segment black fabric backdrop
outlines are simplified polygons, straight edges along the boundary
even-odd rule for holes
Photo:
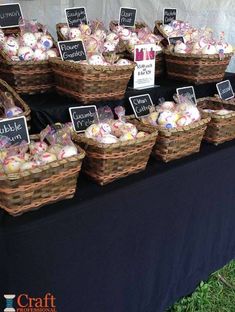
[[[204,143],[200,153],[168,164],[151,160],[144,172],[118,181],[104,187],[98,186],[80,175],[77,192],[74,199],[43,207],[39,210],[14,218],[0,211],[0,309],[4,310],[3,294],[8,293],[18,294],[25,293],[35,297],[43,296],[50,291],[56,298],[57,311],[64,312],[162,312],[180,297],[193,291],[198,283],[235,256],[235,211],[234,207],[235,199],[234,185],[235,167],[234,163],[235,141],[217,147]],[[40,96],[38,103],[44,103],[46,96]],[[48,100],[48,109],[55,116]],[[38,107],[35,117],[41,111]],[[38,104],[33,101],[32,108]]]

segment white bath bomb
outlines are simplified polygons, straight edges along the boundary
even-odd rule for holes
[[[46,52],[40,49],[36,49],[34,52],[34,59],[37,61],[47,60],[48,57]]]
[[[27,47],[31,47],[29,48],[34,49],[36,47],[37,41],[37,40],[33,33],[27,32],[24,35],[23,33],[22,39],[21,37],[23,45]]]
[[[18,51],[18,56],[21,61],[29,61],[34,59],[34,52],[31,48],[27,46],[22,46],[24,47],[20,47]]]
[[[72,145],[66,145],[68,146],[64,146],[59,152],[57,156],[59,160],[70,157],[77,155],[78,152],[76,146]]]
[[[4,50],[7,55],[12,56],[17,56],[18,51],[19,47],[18,39],[17,41],[16,38],[12,36],[9,36],[5,42],[4,41],[3,48]]]

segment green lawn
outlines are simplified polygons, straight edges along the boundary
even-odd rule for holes
[[[201,282],[199,286],[196,289],[194,293],[189,296],[183,298],[178,301],[175,305],[170,308],[167,312],[235,312],[235,259],[223,268],[211,275],[211,276],[207,282]]]

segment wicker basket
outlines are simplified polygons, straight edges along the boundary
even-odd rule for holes
[[[31,117],[30,115],[31,111],[29,107],[21,98],[14,90],[14,89],[9,86],[6,82],[0,79],[0,91],[4,92],[8,92],[13,96],[14,102],[17,107],[21,108],[23,112],[22,114],[17,116],[17,117],[21,116],[25,116],[25,117],[27,121],[28,129],[30,129],[30,123]]]
[[[64,36],[61,32],[61,28],[68,25],[66,24],[68,23],[60,23],[56,24],[56,29],[58,41],[64,41],[68,40],[68,39],[64,37]]]
[[[123,66],[110,66],[81,64],[62,60],[58,58],[49,59],[55,76],[56,88],[58,92],[74,98],[86,104],[92,102],[112,100],[119,100],[124,98],[127,85],[133,72],[135,67],[135,63]]]
[[[182,128],[167,129],[160,127],[155,127],[158,131],[158,138],[155,145],[153,149],[152,155],[158,159],[163,160],[161,161],[167,162],[188,156],[189,155],[199,152],[203,136],[210,118],[208,117],[203,117],[200,121],[190,124],[192,125],[181,127]],[[148,127],[153,128],[152,125]]]
[[[162,29],[161,27],[162,23],[162,21],[159,21],[159,20],[155,22],[154,33],[155,35],[159,35],[163,37],[164,38],[161,42],[165,48],[166,47],[169,45],[168,38],[168,37]]]
[[[41,166],[37,168],[20,173],[6,175],[0,172],[0,207],[13,216],[17,216],[28,211],[34,210],[48,204],[73,197],[76,189],[77,179],[81,168],[82,160],[85,156],[84,151],[78,147],[79,151],[79,154],[63,160],[53,162],[47,165]]]
[[[101,144],[96,141],[87,138],[81,134],[75,134],[75,140],[86,150],[86,156],[84,161],[83,170],[90,178],[98,183],[98,184],[103,185],[107,184],[113,181],[144,170],[147,164],[153,147],[156,141],[157,134],[157,130],[153,128],[151,129],[139,123],[136,124],[138,130],[147,132],[148,133],[145,137],[134,140],[112,144]]]
[[[219,55],[206,55],[182,54],[172,52],[170,49],[166,50],[165,49],[166,68],[168,77],[172,79],[185,81],[189,83],[199,84],[213,82],[217,82],[223,80],[225,73],[227,67],[233,54],[234,53],[226,54],[224,59],[220,60]]]
[[[204,140],[205,140],[216,145],[235,139],[235,99],[225,101],[220,99],[216,97],[207,97],[205,98],[197,99],[198,107],[202,109],[225,109],[234,111],[229,114],[221,116],[213,113],[209,113],[203,112],[204,116],[210,116],[211,120],[208,125],[208,126],[204,135]]]
[[[8,82],[18,93],[27,94],[33,94],[45,92],[49,90],[54,86],[53,75],[51,69],[49,65],[49,61],[12,61],[4,51],[0,48],[0,78]],[[20,30],[19,28],[8,28],[10,29],[4,30],[5,34],[13,34],[17,36]],[[54,47],[56,44],[54,41]]]

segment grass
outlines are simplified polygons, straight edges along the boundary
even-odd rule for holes
[[[170,308],[167,312],[235,312],[235,260],[224,267],[218,271],[212,274],[207,282],[202,282],[191,295],[180,299],[175,305]]]

